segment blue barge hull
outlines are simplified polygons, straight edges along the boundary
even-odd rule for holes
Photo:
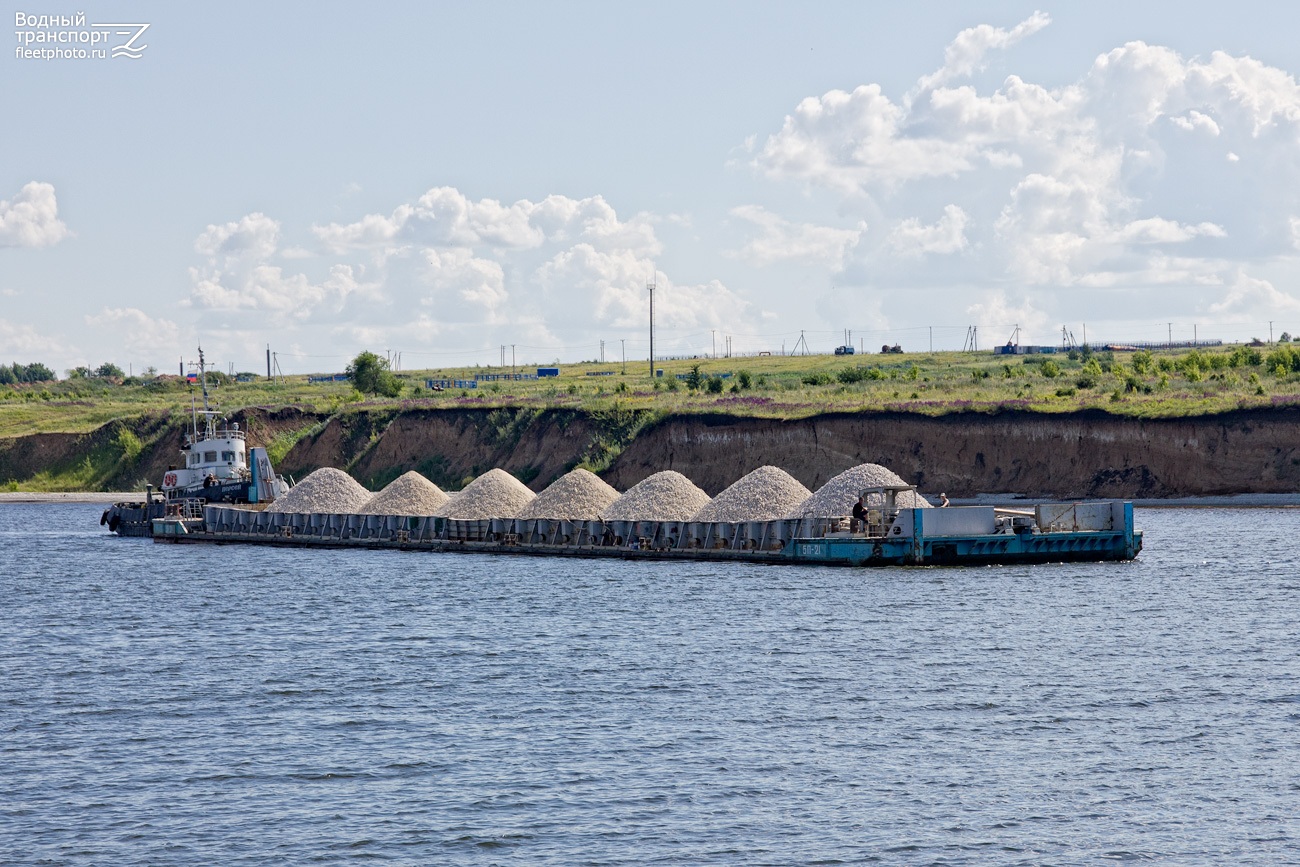
[[[310,515],[258,512],[226,507],[206,507],[201,519],[162,518],[154,522],[153,539],[160,543],[240,543],[302,547],[420,550],[432,552],[666,560],[681,560],[850,566],[937,565],[969,565],[1132,560],[1142,549],[1142,534],[1134,529],[1132,503],[1094,503],[1038,506],[1033,513],[1017,510],[1016,518],[998,517],[992,507],[900,510],[889,525],[858,533],[843,530],[843,519],[809,519],[729,524],[662,521],[565,521],[491,519],[476,521],[394,516]]]

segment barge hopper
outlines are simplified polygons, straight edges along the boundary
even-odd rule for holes
[[[1142,533],[1134,529],[1133,506],[1128,502],[1044,504],[1007,510],[989,506],[872,510],[864,526],[851,527],[848,518],[811,518],[731,523],[668,521],[577,521],[505,519],[461,520],[432,517],[278,513],[215,505],[197,506],[186,513],[180,509],[154,522],[153,535],[156,543],[238,543],[303,547],[391,549],[535,556],[562,556],[860,566],[917,565],[962,565],[1133,560],[1142,548]],[[880,489],[890,505],[896,490]]]

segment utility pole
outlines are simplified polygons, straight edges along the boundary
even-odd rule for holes
[[[1167,323],[1168,329],[1167,348],[1172,348],[1172,323]]]
[[[624,375],[626,374],[626,360],[625,339],[621,337],[620,341],[622,353],[622,365],[621,374]]]
[[[654,295],[656,286],[656,282],[652,279],[647,285],[650,300],[649,307],[649,330],[650,340],[649,363],[649,371],[652,381],[655,375],[654,360]],[[657,279],[657,272],[654,277]]]
[[[517,373],[516,357],[515,352],[515,344],[511,344],[512,369],[512,373]]]
[[[266,352],[267,374],[267,379],[270,380],[272,375],[271,350],[268,342]],[[182,370],[182,376],[183,374],[183,368]]]
[[[711,329],[712,339],[712,345],[711,358],[716,359],[717,356],[716,351],[716,329]]]
[[[1269,344],[1271,345],[1273,342],[1273,321],[1269,321]]]

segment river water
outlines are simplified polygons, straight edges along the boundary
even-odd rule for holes
[[[169,545],[112,537],[97,524],[102,505],[0,505],[0,862],[7,864],[225,864],[386,862],[404,864],[1094,864],[1104,860],[1199,864],[1300,862],[1299,509],[1138,509],[1147,549],[1134,564],[865,570]]]

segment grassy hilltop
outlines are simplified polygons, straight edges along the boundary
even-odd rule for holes
[[[1058,413],[1090,408],[1125,416],[1176,417],[1300,402],[1300,345],[1273,347],[1232,346],[1198,350],[1117,353],[1080,351],[1050,355],[1012,356],[959,352],[840,356],[772,356],[660,361],[663,378],[650,378],[648,361],[627,364],[587,362],[561,365],[561,376],[527,381],[483,379],[512,370],[492,367],[451,368],[402,372],[403,393],[396,399],[364,397],[347,382],[309,384],[305,375],[237,384],[218,374],[209,391],[222,410],[293,405],[316,412],[335,413],[353,407],[527,407],[589,410],[642,409],[664,414],[709,412],[772,418],[799,418],[826,412],[890,411],[931,415],[1007,411]],[[83,379],[0,387],[0,439],[34,433],[84,433],[112,421],[143,415],[187,413],[198,389],[174,378],[160,381]],[[430,391],[425,379],[475,380],[479,387]],[[536,366],[520,366],[516,370],[534,374]]]
[[[330,417],[363,432],[407,409],[497,409],[492,421],[511,428],[547,409],[585,413],[613,446],[584,460],[599,470],[650,420],[675,415],[722,414],[761,419],[801,419],[825,413],[909,413],[921,416],[1016,413],[1056,415],[1090,409],[1122,417],[1167,418],[1207,416],[1232,410],[1300,405],[1300,344],[1274,346],[1236,346],[1152,352],[1073,352],[1015,357],[961,352],[834,356],[775,356],[661,361],[662,377],[650,378],[648,361],[630,364],[590,362],[562,365],[560,376],[532,380],[488,379],[510,373],[510,368],[453,368],[401,373],[401,394],[393,399],[363,396],[347,382],[309,383],[306,375],[239,383],[216,373],[209,390],[221,410],[231,413],[247,407],[299,409],[277,427],[254,430],[277,464],[304,437],[321,431]],[[53,464],[28,456],[23,490],[95,490],[134,467],[187,418],[199,390],[174,376],[155,380],[91,378],[0,386],[0,441],[36,433],[79,435],[85,443]],[[475,380],[479,386],[430,391],[425,379]],[[519,372],[535,372],[537,366],[519,366]]]

